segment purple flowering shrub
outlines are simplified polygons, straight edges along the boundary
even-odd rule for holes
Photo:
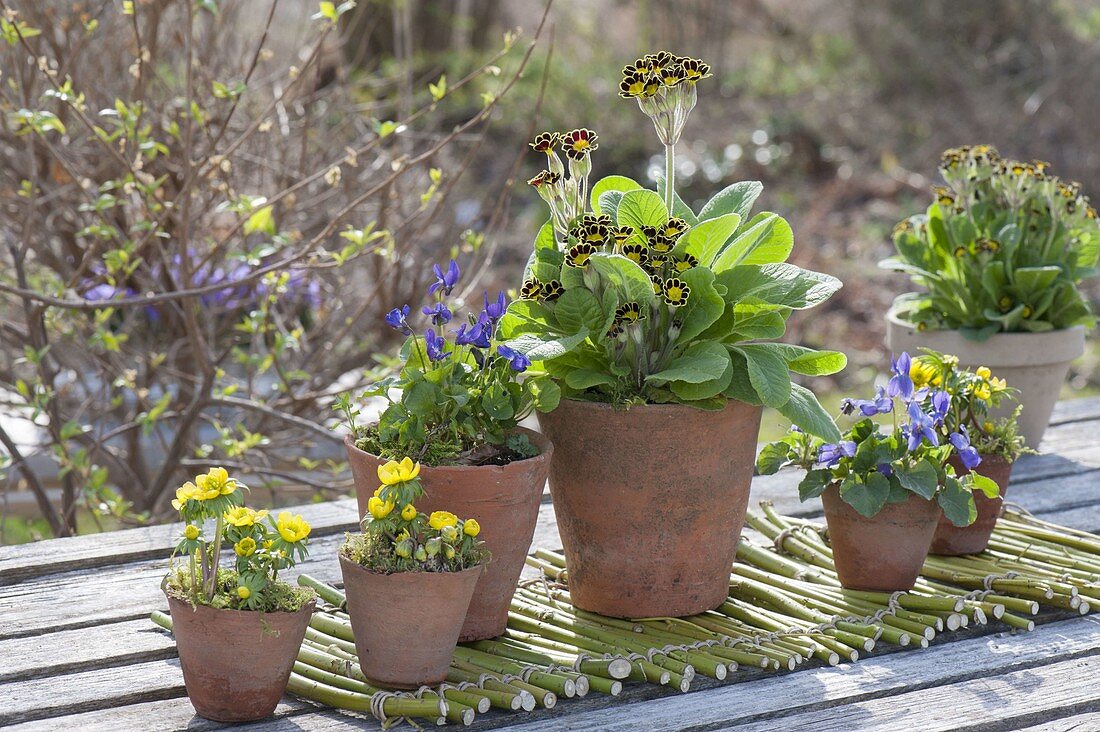
[[[430,303],[419,310],[425,324],[416,328],[410,319],[414,309],[408,304],[390,311],[384,321],[407,338],[401,350],[402,366],[396,375],[380,380],[363,394],[389,400],[376,425],[363,427],[356,424],[357,410],[346,393],[333,406],[344,414],[360,448],[387,458],[407,456],[427,464],[471,464],[528,457],[538,453],[524,436],[513,433],[517,424],[534,410],[549,411],[557,406],[561,390],[545,375],[522,377],[532,363],[527,355],[506,345],[498,336],[499,324],[509,305],[503,292],[491,300],[485,293],[482,309],[454,328],[457,317],[450,297],[461,276],[459,265],[452,259],[445,270],[437,264],[433,268],[435,278],[428,288]]]
[[[977,516],[972,490],[979,489],[992,498],[1000,494],[998,484],[979,473],[981,458],[970,442],[966,428],[951,421],[953,395],[932,385],[917,386],[912,378],[913,360],[907,352],[892,360],[890,377],[886,385],[878,388],[874,398],[865,400],[845,399],[842,405],[842,414],[859,418],[836,442],[827,442],[795,428],[785,437],[765,446],[758,457],[757,469],[760,474],[773,474],[786,465],[796,465],[807,471],[798,488],[802,501],[817,497],[830,485],[838,485],[841,498],[866,518],[876,515],[886,503],[905,502],[913,493],[927,500],[937,500],[949,520],[957,526],[968,526]],[[970,472],[959,477],[948,461],[955,454]],[[891,420],[884,427],[875,418]]]

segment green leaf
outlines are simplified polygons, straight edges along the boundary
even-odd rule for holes
[[[970,472],[970,482],[973,488],[981,491],[987,497],[991,499],[997,498],[1001,493],[1000,487],[995,481],[988,477],[975,472]]]
[[[964,489],[957,479],[949,478],[937,497],[938,502],[948,520],[955,526],[962,527],[972,524],[978,515],[972,491]]]
[[[730,213],[738,213],[742,220],[746,220],[756,199],[764,189],[759,181],[742,181],[731,185],[719,192],[706,203],[700,212],[698,217],[700,222]]]
[[[554,305],[554,314],[563,332],[572,334],[583,329],[593,333],[604,333],[610,325],[599,300],[591,291],[585,288],[572,288],[565,291]]]
[[[736,230],[741,220],[739,214],[731,213],[702,222],[687,231],[681,238],[677,245],[677,249],[691,254],[696,257],[703,266],[710,267],[718,253]]]
[[[813,498],[820,496],[829,485],[833,482],[834,478],[830,470],[822,469],[816,469],[808,471],[798,486],[800,500],[804,502]]]
[[[849,475],[840,486],[841,497],[861,515],[868,519],[874,516],[882,509],[890,493],[890,482],[877,471],[866,475],[866,482],[860,482],[854,475]]]
[[[270,204],[262,207],[254,212],[245,222],[243,226],[243,232],[246,235],[256,232],[261,232],[272,236],[276,231],[273,213],[273,208]]]
[[[757,456],[756,467],[757,473],[761,475],[772,475],[795,459],[791,446],[782,439],[765,445]]]
[[[766,264],[784,262],[793,250],[793,233],[789,224],[782,218],[773,213],[764,212],[757,215],[717,257],[713,265],[717,272],[741,264]]]
[[[557,408],[561,398],[561,388],[553,379],[546,377],[535,377],[527,380],[527,386],[531,392],[535,408],[540,412],[550,412]]]
[[[544,333],[551,329],[551,324],[555,322],[554,316],[546,305],[533,300],[515,300],[510,303],[505,314],[500,323],[500,334],[503,339],[512,339],[526,333]]]
[[[807,352],[794,359],[788,361],[788,368],[797,373],[812,376],[819,376],[835,374],[843,370],[847,363],[847,358],[844,353],[836,351],[814,351],[807,348]]]
[[[938,485],[938,470],[926,459],[919,462],[911,468],[898,467],[895,471],[896,476],[903,487],[922,498],[930,500],[936,492]]]
[[[607,385],[614,383],[613,377],[605,372],[582,368],[573,370],[566,375],[564,380],[566,385],[572,389],[583,390],[596,386]]]
[[[599,199],[604,192],[611,191],[625,192],[642,189],[641,185],[629,177],[618,175],[611,175],[603,178],[596,182],[592,187],[590,195],[590,203],[593,214],[598,216],[602,213]]]
[[[760,397],[754,388],[749,377],[746,357],[736,350],[730,349],[729,354],[733,369],[730,384],[723,393],[727,397],[746,404],[757,406],[762,405]]]
[[[733,367],[727,350],[719,345],[722,353],[726,360],[726,367],[717,378],[698,383],[679,380],[670,382],[667,387],[683,402],[697,402],[714,398],[721,394],[730,384],[733,374]]]
[[[798,384],[792,383],[790,397],[786,404],[777,409],[780,414],[806,432],[831,442],[835,442],[841,440],[841,434],[833,419],[822,407],[813,393],[808,389]]]
[[[689,206],[683,201],[675,190],[673,192],[673,209],[671,215],[684,219],[689,225],[693,227],[699,223],[699,219]],[[665,181],[663,175],[658,174],[656,178],[657,190],[658,193],[664,200],[665,196]]]
[[[632,261],[621,255],[598,252],[592,255],[589,260],[590,265],[623,294],[623,302],[635,301],[642,305],[648,305],[654,298],[653,286],[649,277],[642,268]]]
[[[784,406],[790,399],[792,388],[789,372],[785,361],[773,352],[750,344],[732,347],[746,357],[749,378],[752,385],[765,405],[778,409]]]
[[[839,280],[832,276],[803,269],[787,263],[761,265],[740,265],[717,273],[717,282],[727,288],[727,300],[753,300],[794,309],[808,309],[825,301],[843,285]]]
[[[616,221],[618,226],[629,225],[638,230],[646,226],[658,226],[663,224],[668,220],[669,216],[663,200],[656,192],[646,189],[627,191],[618,204]]]
[[[720,378],[730,364],[730,359],[725,347],[718,343],[710,342],[699,342],[688,347],[683,354],[672,360],[666,368],[647,377],[645,381],[662,382],[679,381],[691,383],[702,383]]]
[[[680,343],[689,343],[721,317],[726,307],[725,302],[714,286],[715,277],[710,270],[702,267],[695,267],[678,276],[690,287],[691,294],[683,311],[683,324],[678,338]]]
[[[560,338],[554,338],[550,336],[540,336],[532,334],[524,334],[513,340],[509,341],[506,345],[524,354],[533,361],[539,361],[557,358],[569,352],[587,338],[588,331],[584,329],[573,335]]]

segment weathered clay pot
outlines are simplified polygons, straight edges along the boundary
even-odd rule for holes
[[[556,447],[550,473],[550,489],[568,567],[567,578],[573,603],[581,609],[617,617],[687,616],[718,607],[728,596],[729,575],[746,512],[762,408],[732,401],[721,411],[705,411],[678,404],[649,405],[618,409],[605,404],[564,399],[554,412],[538,415],[541,427]]]
[[[272,714],[282,697],[314,608],[312,600],[295,613],[227,610],[192,604],[169,596],[168,602],[187,693],[194,708],[200,716],[219,722],[232,723],[257,720]]]
[[[1018,390],[1019,403],[1023,408],[1019,419],[1020,431],[1029,447],[1038,448],[1058,398],[1071,362],[1084,353],[1085,330],[1083,326],[1038,333],[998,333],[981,342],[968,340],[958,331],[918,331],[913,324],[903,320],[892,309],[887,315],[886,345],[895,353],[906,351],[916,357],[922,347],[957,356],[961,365],[971,368],[986,366],[998,377],[1005,379],[1009,386]],[[1010,403],[993,416],[1007,416],[1016,406]]]
[[[841,584],[847,589],[885,591],[908,590],[913,587],[927,555],[938,520],[942,512],[937,502],[923,499],[914,494],[904,503],[887,503],[873,518],[865,518],[841,498],[835,483],[824,491],[822,498],[835,567]]]
[[[993,480],[1001,488],[1001,497],[991,499],[978,489],[973,492],[978,515],[974,523],[965,527],[957,527],[941,514],[930,550],[931,554],[954,556],[981,553],[987,546],[992,532],[1000,515],[1004,495],[1009,483],[1012,464],[1001,456],[983,456],[975,471]],[[953,455],[949,461],[959,476],[970,473],[962,464],[957,455]]]
[[[381,685],[397,688],[418,688],[423,685],[436,685],[445,680],[468,608],[483,568],[479,566],[459,572],[407,572],[387,575],[370,571],[340,555],[340,563],[360,667],[366,677]]]
[[[503,633],[507,623],[508,608],[530,547],[554,447],[547,438],[533,431],[519,428],[541,452],[535,457],[499,466],[462,466],[422,467],[420,477],[426,495],[415,503],[419,510],[428,514],[439,509],[449,511],[464,519],[473,517],[482,528],[479,536],[492,556],[482,572],[460,636],[462,642],[496,637]],[[360,516],[365,516],[367,503],[378,487],[377,468],[385,460],[356,448],[349,437],[345,442],[354,480]]]

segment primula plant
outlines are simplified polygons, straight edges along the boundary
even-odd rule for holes
[[[492,301],[486,293],[483,297],[484,308],[458,326],[454,305],[449,299],[460,277],[460,268],[453,259],[446,268],[434,265],[435,279],[427,289],[431,301],[416,316],[409,305],[391,310],[385,321],[407,337],[401,351],[402,366],[397,374],[376,383],[365,395],[382,397],[390,401],[376,425],[357,425],[358,409],[345,394],[333,406],[344,414],[360,449],[385,457],[411,455],[431,465],[503,463],[532,456],[538,452],[523,435],[512,432],[518,423],[536,409],[547,412],[557,406],[561,389],[546,375],[520,378],[532,364],[529,356],[498,339],[498,329],[508,305],[503,291]],[[414,330],[413,320],[419,315],[426,323]]]
[[[278,581],[278,574],[306,557],[310,526],[301,516],[283,512],[274,517],[266,510],[254,510],[243,505],[243,493],[247,488],[230,476],[224,468],[213,468],[178,488],[172,504],[184,522],[183,534],[173,553],[186,556],[184,566],[174,567],[165,580],[166,591],[195,605],[207,605],[217,608],[264,611],[295,611],[313,597],[312,591]],[[222,549],[233,548],[235,562],[232,568],[221,567]],[[214,520],[213,537],[208,539],[202,526],[210,519]]]
[[[943,390],[951,396],[950,406],[941,426],[941,436],[950,439],[953,433],[960,433],[980,455],[999,456],[1012,463],[1022,454],[1029,451],[1025,446],[1023,436],[1019,434],[1018,419],[1021,407],[1017,406],[1010,415],[997,418],[990,416],[991,411],[1016,401],[1016,390],[1011,388],[1003,378],[996,377],[988,367],[979,367],[973,371],[961,368],[957,357],[943,354],[923,348],[923,355],[913,358],[910,370],[910,375],[916,387]]]
[[[874,399],[843,401],[843,414],[861,417],[838,441],[827,443],[796,428],[784,438],[764,447],[756,465],[760,474],[773,474],[786,465],[796,465],[808,471],[798,487],[802,501],[820,496],[830,485],[837,485],[842,499],[865,517],[874,517],[886,503],[903,503],[913,494],[927,500],[937,500],[945,515],[957,527],[972,524],[977,514],[972,490],[979,489],[992,498],[1000,494],[996,482],[975,472],[959,477],[947,460],[956,453],[971,472],[982,462],[964,430],[945,433],[945,421],[951,413],[953,398],[947,391],[929,386],[917,387],[911,375],[914,360],[905,352],[892,362],[892,374],[886,386],[878,386]],[[884,429],[875,418],[889,415],[893,424]]]
[[[904,272],[926,291],[898,298],[898,314],[923,329],[958,329],[971,339],[982,340],[997,332],[1036,332],[1095,324],[1090,306],[1077,287],[1082,280],[1095,275],[1100,246],[1097,214],[1076,182],[1065,182],[1047,172],[1047,163],[1004,159],[988,144],[945,151],[939,170],[946,185],[934,188],[935,199],[925,213],[898,223],[893,238],[899,256],[882,262],[883,267]]]
[[[710,75],[707,63],[662,52],[641,58],[624,69],[620,95],[634,100],[653,123],[666,153],[666,174],[653,191],[624,176],[611,175],[588,187],[592,153],[598,149],[598,136],[587,129],[540,134],[530,145],[547,160],[547,168],[529,181],[550,207],[551,217],[538,233],[519,296],[500,325],[510,347],[524,354],[556,380],[567,397],[622,405],[678,402],[709,409],[721,408],[729,399],[776,408],[795,423],[816,434],[836,439],[838,430],[810,391],[791,382],[790,371],[813,376],[835,373],[846,365],[842,353],[767,342],[782,336],[790,313],[822,303],[842,285],[837,279],[785,263],[793,248],[792,227],[774,212],[749,213],[763,186],[754,181],[736,183],[717,193],[696,213],[674,191],[675,145],[697,97],[697,83]]]
[[[386,574],[417,571],[432,572],[457,572],[480,565],[490,558],[482,540],[477,539],[481,529],[477,521],[471,518],[463,520],[448,511],[436,511],[428,515],[418,511],[413,503],[425,492],[419,480],[420,465],[406,456],[400,462],[393,460],[378,467],[378,474],[381,484],[368,505],[368,513],[363,520],[363,533],[349,535],[341,551],[342,555],[367,569]]]

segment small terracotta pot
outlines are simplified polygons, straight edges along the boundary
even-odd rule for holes
[[[974,523],[965,527],[957,527],[941,514],[931,547],[930,554],[955,556],[980,553],[986,549],[992,532],[1000,515],[1004,496],[1009,483],[1012,464],[1001,456],[983,456],[975,471],[993,480],[1001,488],[1001,496],[990,500],[981,490],[973,490],[978,515]],[[957,455],[953,455],[949,460],[959,477],[970,472],[962,464]]]
[[[841,584],[847,589],[882,591],[908,590],[913,587],[928,553],[933,535],[942,512],[936,500],[928,501],[912,493],[906,503],[886,503],[878,514],[870,518],[864,517],[842,499],[837,485],[833,484],[824,491],[822,498],[835,567]]]
[[[169,609],[187,693],[194,708],[200,716],[219,722],[233,723],[257,720],[272,714],[284,693],[315,605],[312,600],[296,612],[266,612],[217,609],[202,605],[193,607],[190,603],[168,596]]]
[[[428,514],[439,509],[449,511],[463,518],[474,518],[482,528],[479,536],[491,555],[481,575],[460,636],[462,642],[497,637],[505,631],[509,606],[531,545],[554,448],[547,438],[531,430],[518,428],[540,452],[537,456],[503,465],[422,467],[420,477],[425,495],[415,503],[419,510]],[[357,448],[349,436],[345,442],[354,480],[360,516],[365,516],[367,503],[378,487],[377,468],[385,460]]]
[[[537,415],[542,429],[556,446],[550,474],[550,489],[568,568],[567,579],[573,604],[578,608],[615,617],[686,616],[713,609],[727,599],[731,567],[746,514],[762,408],[732,401],[722,410],[706,411],[678,404],[648,405],[620,409],[604,404],[564,399],[554,412]]]
[[[438,684],[445,681],[464,620],[482,570],[482,565],[459,572],[411,572],[383,574],[370,571],[340,555],[340,564],[360,668],[367,678],[381,685],[405,689]]]

